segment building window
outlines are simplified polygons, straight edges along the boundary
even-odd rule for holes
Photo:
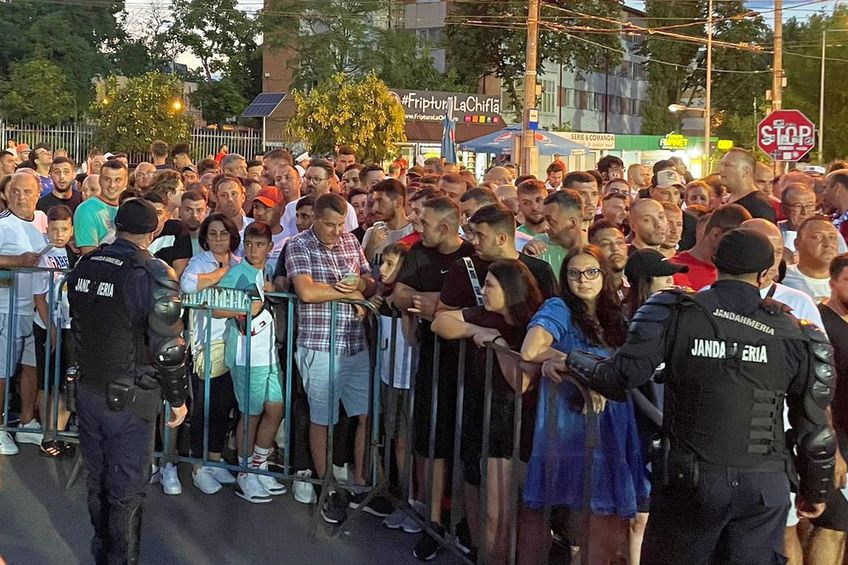
[[[590,101],[589,97],[590,93],[586,91],[582,90],[575,91],[576,95],[576,101],[575,108],[583,110],[588,110]]]
[[[641,101],[638,99],[630,99],[630,114],[634,116],[639,116],[641,113]]]
[[[444,28],[423,28],[415,30],[417,41],[418,39],[419,44],[425,43],[432,46],[439,45],[442,40],[442,33]]]
[[[542,81],[542,90],[540,108],[541,113],[546,114],[553,114],[555,109],[555,104],[556,86],[554,81],[544,80]]]
[[[596,111],[604,111],[604,95],[600,93],[593,93],[592,101],[593,101],[592,109]]]

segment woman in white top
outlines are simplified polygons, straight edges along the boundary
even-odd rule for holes
[[[231,377],[223,361],[223,338],[226,320],[213,318],[206,310],[199,309],[190,311],[191,327],[191,350],[193,359],[192,382],[194,395],[191,418],[191,456],[203,457],[204,413],[206,362],[209,362],[209,405],[208,460],[220,462],[226,436],[229,414],[236,403]],[[199,230],[198,242],[203,251],[190,260],[180,279],[181,292],[189,294],[196,293],[216,285],[232,266],[241,261],[234,253],[239,248],[240,240],[238,229],[232,220],[219,212],[206,217]],[[206,494],[213,494],[221,489],[222,484],[232,484],[236,479],[224,468],[207,465],[194,467],[193,484]],[[210,322],[211,348],[206,352],[206,321]]]

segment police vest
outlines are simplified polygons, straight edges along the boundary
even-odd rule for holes
[[[146,343],[146,320],[134,320],[126,304],[126,289],[134,269],[144,269],[144,262],[150,257],[148,253],[127,247],[107,245],[80,259],[68,279],[68,291],[73,320],[72,327],[77,337],[81,379],[86,385],[105,387],[107,383],[119,377],[135,376],[137,368],[150,364]]]
[[[734,467],[753,468],[768,462],[788,459],[783,430],[784,395],[797,372],[791,373],[786,357],[788,340],[806,340],[796,321],[782,313],[772,314],[762,306],[748,316],[724,310],[714,289],[681,298],[674,327],[675,339],[667,363],[663,428],[673,447],[688,450],[704,462]]]

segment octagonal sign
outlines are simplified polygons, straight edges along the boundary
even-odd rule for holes
[[[815,125],[800,110],[788,109],[773,111],[758,124],[758,146],[775,161],[798,161],[815,146]]]

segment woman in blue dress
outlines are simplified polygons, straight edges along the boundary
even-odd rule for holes
[[[522,347],[522,357],[527,361],[540,362],[578,349],[606,357],[625,341],[626,326],[611,275],[611,270],[600,249],[593,245],[584,245],[571,250],[563,261],[560,279],[563,283],[560,297],[548,299],[530,322],[527,336]],[[606,565],[626,543],[629,519],[634,517],[638,506],[648,498],[650,489],[643,462],[631,401],[620,403],[606,400],[598,396],[592,399],[598,409],[599,442],[593,453],[589,539],[590,563]],[[540,517],[545,506],[564,506],[574,509],[583,509],[583,483],[585,436],[585,420],[582,394],[570,383],[541,378],[539,384],[539,398],[532,453],[528,466],[524,492],[524,503]],[[540,552],[545,552],[550,540],[544,539],[538,545]],[[539,529],[546,538],[548,529],[543,527]]]

